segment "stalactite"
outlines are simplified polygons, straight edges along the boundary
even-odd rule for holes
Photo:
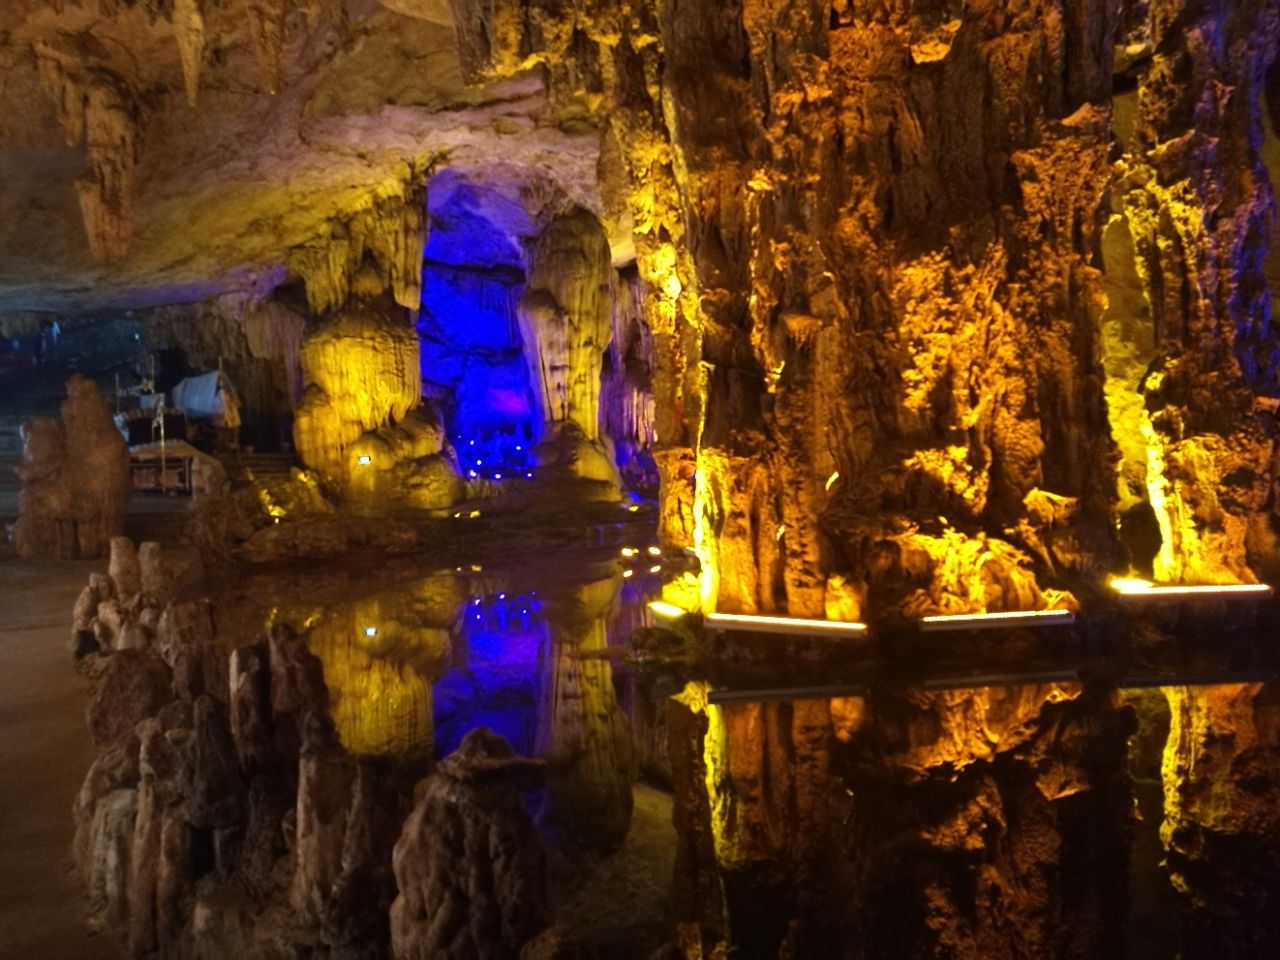
[[[367,207],[339,217],[329,223],[327,235],[308,245],[291,250],[287,259],[290,270],[305,280],[309,305],[317,313],[323,313],[347,302],[355,274],[371,259],[376,263],[379,274],[400,305],[416,311],[421,301],[422,259],[427,227],[425,187],[412,172],[406,182],[393,184],[372,196]]]
[[[267,75],[267,88],[272,94],[279,91],[282,78],[282,66],[285,26],[285,0],[250,0],[247,9],[250,31],[259,60]]]
[[[87,61],[87,56],[37,44],[36,53],[40,77],[47,93],[54,101],[68,146],[86,146],[88,168],[75,182],[91,253],[99,260],[116,260],[126,255],[133,229],[134,209],[134,173],[140,150],[137,110],[128,84],[119,75]]]
[[[173,15],[174,34],[178,44],[182,65],[185,89],[188,103],[193,106],[197,103],[205,40],[205,22],[202,9],[202,0],[174,0]]]

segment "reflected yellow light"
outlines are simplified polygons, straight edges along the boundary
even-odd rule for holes
[[[649,601],[647,605],[650,610],[659,617],[667,619],[678,619],[687,615],[688,611],[678,605],[661,600]]]
[[[775,540],[781,540],[787,530],[785,524],[780,524],[777,528],[775,532]]]
[[[1049,626],[1068,625],[1075,622],[1075,612],[1067,610],[1040,610],[1036,611],[1009,611],[988,613],[928,616],[921,618],[920,629],[926,632],[932,632],[961,629],[979,629],[1006,628],[1020,626]]]
[[[661,565],[654,565],[649,568],[649,573],[660,573],[662,569]]]
[[[840,474],[838,470],[832,473],[825,482],[825,489],[829,491],[836,481],[840,478]]]
[[[799,636],[811,635],[848,637],[864,635],[868,629],[865,623],[825,620],[734,614],[713,613],[705,616],[706,629],[718,632],[729,631],[753,632]]]
[[[629,558],[635,556],[638,551],[634,548],[630,547],[625,547],[621,549],[621,556]]]
[[[633,504],[626,507],[629,512],[638,512],[639,508],[637,505]]]
[[[468,514],[469,518],[477,518],[481,516],[481,510],[473,510]]]

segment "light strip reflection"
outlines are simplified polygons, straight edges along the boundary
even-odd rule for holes
[[[865,623],[735,614],[716,614],[705,616],[705,628],[716,632],[731,631],[752,632],[796,636],[831,636],[848,637],[864,635],[868,629]]]
[[[1021,626],[1051,626],[1068,625],[1075,622],[1075,612],[1067,610],[1041,610],[1037,611],[1016,611],[970,614],[925,616],[920,620],[920,629],[925,632],[937,632],[949,630],[1007,628]]]

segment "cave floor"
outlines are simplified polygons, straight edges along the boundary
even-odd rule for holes
[[[90,957],[110,960],[120,955],[110,938],[91,935],[82,918],[82,888],[71,866],[72,803],[95,753],[83,720],[89,687],[74,671],[68,645],[69,613],[90,572],[101,568],[102,561],[30,562],[0,558],[0,595],[5,615],[0,623],[0,653],[5,667],[0,673],[0,956],[36,960],[79,960]]]

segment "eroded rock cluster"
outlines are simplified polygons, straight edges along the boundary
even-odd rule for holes
[[[67,382],[67,397],[61,408],[61,423],[41,417],[24,426],[23,462],[18,472],[23,488],[19,501],[19,516],[13,536],[19,554],[26,558],[66,559],[95,558],[105,554],[110,539],[122,532],[126,505],[131,487],[127,446],[112,421],[110,409],[95,383],[76,374]]]
[[[482,729],[473,731],[425,784],[420,802],[413,804],[413,775],[391,757],[348,751],[334,728],[324,662],[287,627],[276,627],[265,641],[231,649],[221,642],[207,602],[172,598],[173,572],[149,543],[136,552],[127,540],[115,540],[110,573],[94,576],[76,605],[78,651],[95,687],[87,718],[100,752],[76,800],[76,858],[88,886],[90,921],[101,930],[123,937],[130,956],[386,956],[389,942],[396,957],[513,957],[549,925],[542,847],[517,789],[542,779],[542,762],[517,758],[503,739]],[[535,956],[570,956],[560,936],[535,941]]]

